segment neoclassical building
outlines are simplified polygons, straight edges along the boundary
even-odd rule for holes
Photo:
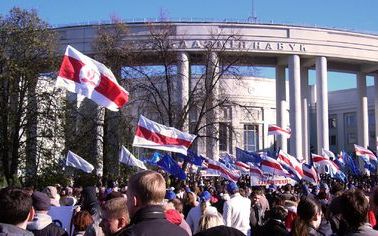
[[[230,85],[223,93],[228,94],[231,100],[242,101],[250,107],[252,112],[245,113],[238,107],[229,107],[218,114],[220,138],[216,141],[208,139],[202,140],[197,147],[199,152],[215,158],[222,152],[234,153],[236,147],[253,150],[269,149],[273,144],[274,138],[267,135],[268,124],[276,124],[282,127],[290,127],[292,132],[291,139],[276,137],[277,145],[300,159],[309,157],[310,150],[320,153],[322,148],[338,151],[342,148],[352,149],[352,143],[375,148],[377,137],[378,99],[376,95],[378,91],[378,35],[359,33],[342,30],[289,25],[269,24],[188,22],[170,22],[174,33],[171,37],[172,49],[180,59],[177,65],[177,80],[180,90],[178,99],[183,102],[188,100],[190,81],[193,77],[190,73],[192,64],[197,65],[201,63],[199,54],[205,53],[207,44],[213,40],[215,33],[223,46],[221,54],[214,51],[211,58],[216,66],[216,61],[234,57],[236,53],[243,56],[240,66],[261,66],[275,68],[275,78],[269,79],[246,77],[242,78],[243,84],[236,84],[226,78],[221,83]],[[55,28],[60,35],[60,51],[64,52],[65,46],[69,44],[87,55],[92,55],[96,53],[93,48],[93,42],[97,34],[98,25],[82,25],[78,26]],[[343,72],[356,74],[357,88],[329,93],[327,87],[329,71]],[[129,34],[121,40],[131,41],[146,40],[150,35],[150,27],[166,24],[157,22],[148,24],[144,23],[128,23]],[[309,86],[309,70],[316,71],[316,86]],[[367,90],[366,79],[367,75],[374,76],[375,86]],[[237,134],[228,135],[222,123],[230,123]],[[149,54],[149,64],[159,64],[156,58],[147,50]],[[238,36],[228,40],[233,34]]]

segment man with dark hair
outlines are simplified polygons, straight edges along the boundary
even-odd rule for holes
[[[378,235],[378,231],[373,230],[371,226],[368,222],[368,216],[369,204],[368,200],[362,191],[358,190],[350,190],[342,194],[340,199],[342,208],[341,211],[342,217],[348,225],[348,231],[347,235],[351,235],[356,236],[360,235],[369,236]]]
[[[34,211],[32,205],[32,200],[31,196],[19,189],[11,188],[5,188],[0,190],[0,235],[23,235],[28,236],[34,234],[26,230],[27,222],[32,219],[34,215]]]
[[[268,219],[266,223],[260,229],[255,232],[254,231],[255,235],[266,235],[285,236],[289,234],[289,233],[286,228],[284,223],[286,218],[288,214],[287,210],[282,206],[277,205],[267,212],[267,217]]]
[[[68,236],[68,233],[64,229],[53,223],[51,216],[48,215],[48,211],[50,208],[50,200],[49,196],[45,193],[36,191],[32,195],[32,200],[35,211],[35,215],[32,221],[27,224],[27,229],[32,232],[37,236]]]
[[[175,235],[179,236],[183,235],[188,236],[187,232],[183,229],[171,223],[166,219],[163,207],[162,206],[166,191],[166,183],[162,175],[154,171],[149,170],[136,173],[130,178],[127,191],[127,204],[131,220],[131,225],[123,235],[135,235],[142,236],[146,235],[163,236]]]

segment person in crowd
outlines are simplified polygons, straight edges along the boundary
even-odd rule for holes
[[[341,207],[342,205],[341,211],[342,217],[345,221],[347,225],[347,231],[346,235],[360,236],[369,236],[378,235],[378,231],[374,230],[368,222],[368,218],[369,204],[368,200],[364,194],[361,190],[355,189],[357,190],[349,190],[345,192],[341,196]]]
[[[46,193],[50,199],[50,202],[51,206],[55,206],[59,207],[60,205],[60,196],[56,187],[54,186],[47,186],[42,192]]]
[[[319,236],[326,235],[318,230],[320,226],[322,218],[322,214],[320,204],[315,200],[308,197],[301,199],[298,205],[297,212],[297,216],[293,224],[291,231],[291,236],[303,236],[307,235],[312,236]]]
[[[199,232],[199,222],[202,215],[207,211],[217,211],[215,207],[211,206],[210,199],[211,201],[211,195],[208,191],[204,191],[199,195],[200,201],[200,205],[199,205],[195,207],[190,210],[187,217],[186,216],[186,220],[191,229],[193,233],[194,234],[198,232]]]
[[[378,186],[376,186],[372,191],[370,195],[370,202],[369,200],[371,207],[371,208],[375,215],[376,219],[378,219]],[[378,230],[378,224],[376,224],[374,228],[376,230]]]
[[[0,190],[0,235],[14,235],[29,236],[33,236],[32,232],[26,230],[27,224],[29,220],[33,219],[34,215],[34,210],[32,206],[32,200],[31,196],[19,189],[8,187]]]
[[[60,205],[63,206],[72,206],[76,205],[77,201],[77,200],[73,195],[73,189],[71,187],[67,187],[63,190],[65,194],[65,195],[60,197]]]
[[[94,186],[86,186],[88,187],[84,187],[82,193],[80,201],[81,203],[81,210],[83,210],[88,211],[91,215],[94,221],[94,223],[88,227],[85,234],[89,236],[100,236],[104,235],[102,229],[99,225],[101,220],[100,214],[101,210],[99,202],[96,195],[96,187]]]
[[[227,186],[227,190],[231,196],[230,200],[229,200],[224,203],[223,214],[224,221],[226,226],[232,227],[237,229],[244,233],[245,235],[249,235],[250,231],[250,222],[251,202],[248,198],[242,197],[239,192],[239,188],[236,183],[230,182]]]
[[[174,236],[188,235],[185,230],[167,221],[162,204],[163,203],[166,191],[166,183],[163,177],[160,173],[149,170],[145,170],[137,173],[129,178],[127,193],[127,204],[131,220],[131,224],[128,231],[126,231],[120,235],[136,235],[140,236],[149,235],[159,236],[176,235]]]
[[[72,222],[74,229],[73,236],[84,236],[85,232],[89,226],[93,224],[93,219],[90,213],[86,211],[78,211],[73,217]]]
[[[101,218],[100,226],[102,230],[106,236],[113,235],[121,235],[127,230],[126,227],[130,222],[129,217],[127,206],[126,199],[122,197],[117,197],[119,198],[114,198],[109,200],[105,202],[101,209]]]
[[[27,224],[27,229],[32,232],[37,236],[68,236],[68,233],[62,228],[55,224],[52,220],[51,216],[48,215],[48,211],[50,208],[50,198],[44,192],[35,191],[32,195],[32,199],[34,210],[35,208],[35,213],[34,217],[32,221]]]
[[[253,232],[257,231],[258,228],[263,225],[263,221],[265,212],[263,210],[260,200],[262,194],[260,190],[256,190],[252,192],[251,197],[250,220],[249,222]]]
[[[222,225],[224,225],[224,223],[223,216],[215,209],[215,211],[213,208],[209,209],[201,216],[201,217],[199,221],[199,231],[204,231],[210,228]]]
[[[192,235],[192,232],[190,227],[185,220],[183,215],[182,212],[182,204],[181,200],[176,198],[169,202],[164,205],[166,219],[170,222],[177,225],[187,231],[188,235]]]
[[[256,231],[254,235],[258,236],[261,235],[261,236],[268,235],[281,236],[285,236],[289,233],[284,224],[286,218],[288,214],[288,211],[282,206],[277,205],[267,212],[267,220],[265,224],[260,228]]]
[[[185,217],[187,217],[188,214],[191,209],[195,207],[199,204],[197,200],[197,195],[188,188],[186,190],[186,194],[184,206],[184,210],[183,212]]]

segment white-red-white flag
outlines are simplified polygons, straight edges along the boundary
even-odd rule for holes
[[[291,130],[290,128],[284,129],[276,125],[270,124],[268,126],[268,135],[282,135],[283,137],[290,138],[291,134]]]
[[[173,152],[180,153],[187,156],[187,150],[190,146],[196,137],[196,135],[191,134],[184,132],[172,127],[168,127],[160,124],[148,119],[141,115],[138,123],[134,138],[133,145],[134,146],[146,148],[155,149]]]
[[[280,164],[287,169],[289,169],[298,179],[302,179],[303,175],[302,164],[294,157],[290,155],[282,150],[280,150],[278,155],[277,159]]]
[[[270,157],[265,154],[265,155],[262,156],[262,159],[260,169],[267,174],[278,175],[289,177],[290,175],[288,171],[284,169],[278,161]]]
[[[111,70],[101,63],[94,60],[68,45],[66,49],[56,82],[56,86],[67,89],[68,91],[82,95],[92,100],[98,104],[107,108],[113,111],[118,111],[128,100],[128,92],[123,87],[119,85]]]

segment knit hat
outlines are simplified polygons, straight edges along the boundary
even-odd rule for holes
[[[202,203],[202,201],[209,201],[211,198],[211,194],[207,191],[203,191],[199,196],[199,197]]]
[[[167,190],[166,192],[165,199],[172,200],[176,198],[176,194],[171,190]]]
[[[49,196],[45,193],[37,191],[35,191],[32,195],[32,200],[34,209],[37,211],[48,211],[50,208],[50,200]]]
[[[234,182],[230,182],[227,186],[227,191],[231,194],[232,194],[237,190],[239,189],[236,183]]]

